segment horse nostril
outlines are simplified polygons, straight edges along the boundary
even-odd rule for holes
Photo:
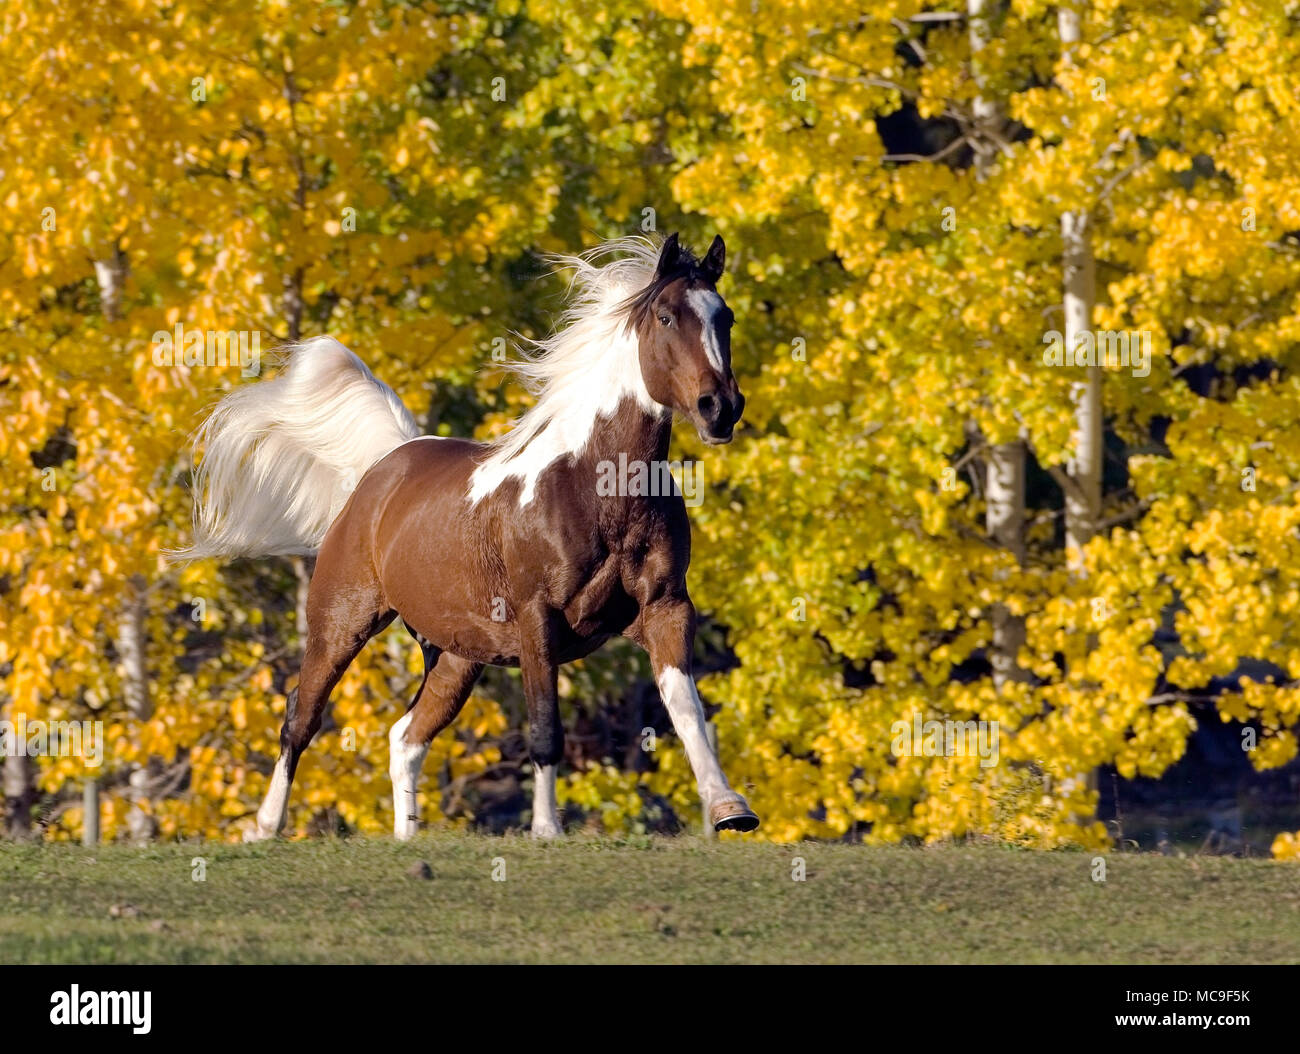
[[[718,399],[713,395],[707,394],[700,397],[697,404],[699,412],[704,419],[711,421],[718,411]]]

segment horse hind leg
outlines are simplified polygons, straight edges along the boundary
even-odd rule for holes
[[[394,836],[400,840],[407,840],[416,833],[419,823],[418,791],[421,771],[433,738],[455,718],[462,708],[483,668],[480,664],[440,651],[414,633],[424,652],[425,678],[406,714],[393,725],[390,731],[390,776],[393,786],[394,814]]]
[[[258,811],[254,828],[245,834],[245,841],[257,841],[273,837],[284,827],[290,791],[300,756],[320,728],[331,691],[366,642],[390,622],[395,613],[383,610],[374,591],[331,588],[333,575],[322,575],[320,563],[308,601],[308,635],[297,688],[289,693],[280,738],[280,753],[265,797]]]
[[[417,743],[407,744],[403,738],[412,721],[412,715],[423,697],[431,675],[441,656],[441,651],[404,621],[407,632],[416,640],[422,651],[424,670],[420,684],[405,713],[392,727],[389,734],[390,756],[390,779],[393,785],[394,835],[398,840],[406,840],[413,836],[418,826],[418,779],[428,748]]]

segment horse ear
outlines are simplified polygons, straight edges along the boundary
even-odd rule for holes
[[[701,272],[710,282],[715,283],[720,279],[724,271],[725,261],[725,245],[721,236],[716,234],[700,267]]]
[[[655,276],[660,277],[665,276],[677,268],[681,254],[678,235],[675,231],[664,241],[656,266]]]

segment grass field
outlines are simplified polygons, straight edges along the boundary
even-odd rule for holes
[[[578,836],[557,844],[537,844],[525,838],[437,832],[402,845],[384,838],[251,845],[174,845],[145,848],[52,846],[0,846],[0,962],[526,962],[1251,963],[1300,962],[1300,867],[1259,860],[1110,854],[1105,883],[1091,880],[1091,854],[1019,852],[989,847],[917,849],[810,844],[794,847],[692,838],[609,841]],[[806,880],[791,879],[796,857],[806,860]],[[193,881],[195,857],[204,858],[205,881]]]

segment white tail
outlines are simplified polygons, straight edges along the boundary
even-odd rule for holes
[[[357,356],[332,337],[315,337],[288,349],[288,365],[276,378],[239,388],[221,400],[196,434],[195,447],[203,446],[204,455],[195,473],[194,544],[172,555],[177,559],[312,554],[365,472],[393,449],[421,434],[415,420],[393,391],[377,379]]]

